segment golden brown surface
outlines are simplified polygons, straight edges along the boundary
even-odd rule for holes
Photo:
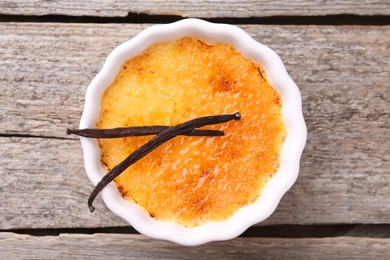
[[[172,42],[163,42],[150,46],[144,53],[127,61],[122,67],[116,79],[106,91],[103,97],[101,113],[97,128],[108,128],[147,125],[174,125],[197,117],[238,112],[242,115],[241,120],[203,128],[226,131],[224,137],[197,137],[179,136],[167,142],[129,168],[114,180],[124,197],[137,203],[158,220],[176,222],[182,225],[192,227],[211,221],[223,221],[235,213],[238,209],[255,201],[261,192],[264,185],[278,169],[280,149],[286,134],[285,126],[281,116],[281,97],[263,78],[260,67],[242,56],[237,50],[226,44],[207,44],[197,39],[188,37]],[[126,138],[99,140],[102,153],[102,162],[108,171],[152,137],[130,137]]]

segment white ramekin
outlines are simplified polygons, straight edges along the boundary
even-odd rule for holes
[[[150,237],[171,241],[184,245],[198,245],[212,241],[231,239],[238,236],[249,227],[266,219],[273,213],[282,197],[294,183],[298,177],[300,159],[306,140],[307,132],[301,108],[301,96],[298,88],[287,73],[281,60],[277,54],[269,48],[257,42],[241,29],[233,25],[211,23],[197,19],[185,19],[174,23],[152,26],[144,30],[133,38],[114,49],[108,57],[102,69],[92,81],[87,90],[84,109],[81,119],[80,128],[95,128],[99,115],[102,94],[114,79],[122,64],[131,57],[139,54],[151,44],[161,41],[172,40],[187,36],[195,36],[209,42],[226,42],[236,47],[243,55],[260,64],[266,72],[266,76],[270,83],[282,96],[283,115],[287,128],[287,136],[281,152],[280,168],[267,184],[258,200],[251,205],[242,208],[226,221],[213,223],[207,223],[194,228],[187,228],[174,223],[157,221],[138,206],[122,198],[115,184],[111,183],[101,193],[103,199],[108,208],[115,214],[123,218],[139,232]],[[81,137],[86,173],[95,186],[106,173],[101,164],[99,147],[95,139]]]

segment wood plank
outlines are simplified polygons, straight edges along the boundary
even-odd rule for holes
[[[58,0],[52,1],[46,1],[34,0],[24,1],[20,0],[14,1],[0,1],[0,14],[25,15],[48,15],[95,16],[118,17],[124,17],[131,13],[143,13],[153,15],[176,15],[186,17],[256,17],[279,16],[304,16],[340,14],[371,15],[381,15],[390,14],[390,5],[388,1],[382,0],[370,1],[348,0],[336,3],[333,1],[323,1],[319,0],[311,1],[306,0],[288,1],[277,0],[273,1],[260,0],[220,1],[194,1],[196,0],[164,1],[155,0],[147,1],[80,1],[70,0],[62,1]]]
[[[23,228],[97,227],[127,225],[123,220],[108,211],[100,197],[96,200],[97,210],[93,214],[89,213],[87,202],[88,197],[93,188],[85,173],[83,166],[81,146],[78,141],[72,140],[29,138],[0,138],[0,158],[2,158],[2,167],[0,167],[0,229]]]
[[[390,255],[390,239],[342,237],[289,239],[285,238],[238,238],[230,241],[214,242],[205,245],[194,247],[185,247],[173,244],[169,242],[153,240],[140,235],[122,234],[96,234],[92,235],[70,234],[63,234],[55,237],[49,236],[39,237],[9,233],[0,233],[0,250],[4,259],[55,259],[72,258],[105,259],[109,258],[120,259],[196,259],[235,259],[239,258],[250,259],[348,259],[356,257],[360,259],[388,259]]]
[[[109,30],[105,32],[101,27],[78,25],[74,24],[70,26],[62,24],[34,24],[2,23],[0,27],[0,54],[2,58],[0,62],[0,85],[2,89],[0,96],[1,105],[0,112],[0,134],[12,134],[45,136],[66,137],[66,127],[78,127],[83,106],[86,87],[101,67],[108,53],[119,44],[133,36],[142,29],[142,25],[128,26],[102,26]],[[108,35],[107,40],[101,42]],[[108,33],[105,37],[103,33]]]
[[[0,27],[0,54],[2,58],[0,62],[0,84],[5,91],[0,92],[0,98],[2,105],[0,112],[0,134],[11,134],[66,137],[65,132],[66,127],[77,126],[81,114],[86,86],[101,67],[107,55],[114,47],[132,37],[146,26],[114,24],[105,25],[61,24],[33,24],[2,23]],[[388,93],[387,77],[390,69],[388,64],[389,52],[389,27],[347,27],[275,26],[241,26],[257,40],[266,44],[278,52],[284,61],[287,69],[300,88],[303,94],[305,115],[308,121],[314,121],[326,135],[335,127],[345,127],[352,128],[363,123],[369,124],[373,127],[385,128],[388,123]],[[317,119],[318,115],[327,119],[331,125]]]
[[[68,140],[45,138],[34,138],[2,137],[0,141],[0,154],[4,167],[0,168],[0,193],[1,197],[0,210],[0,229],[50,228],[96,227],[127,226],[127,223],[110,213],[102,203],[99,196],[96,204],[97,210],[93,214],[89,213],[86,202],[92,186],[84,173],[82,159],[81,148],[77,140]],[[367,171],[363,163],[356,165],[362,169],[335,178],[334,173],[328,170],[325,166],[317,167],[317,177],[313,178],[311,172],[311,166],[308,161],[302,168],[301,176],[291,191],[283,198],[279,207],[274,215],[261,225],[284,224],[374,223],[389,223],[390,215],[388,200],[389,196],[387,185],[390,181],[389,175],[378,171],[373,171],[370,176],[363,177],[362,171]],[[304,162],[309,157],[304,157]]]
[[[390,223],[390,206],[387,202],[390,196],[390,164],[388,134],[390,126],[390,87],[388,81],[390,51],[389,27],[267,26],[241,26],[255,38],[276,50],[285,62],[287,69],[302,91],[304,113],[309,130],[308,143],[303,155],[300,176],[295,186],[283,199],[277,211],[264,224]],[[0,136],[2,166],[0,170],[0,229],[123,226],[124,222],[105,210],[99,210],[92,215],[88,212],[85,201],[92,188],[84,174],[82,162],[81,148],[77,139],[64,139],[66,127],[77,126],[81,114],[86,86],[102,65],[107,54],[117,45],[139,32],[146,25],[100,24],[28,24],[2,23],[0,27],[0,87]],[[23,136],[38,136],[51,138],[23,138]],[[101,209],[103,204],[95,204]]]

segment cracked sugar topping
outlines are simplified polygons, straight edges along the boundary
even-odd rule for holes
[[[209,222],[226,220],[239,209],[254,202],[261,193],[264,186],[279,168],[280,151],[286,136],[286,130],[282,115],[282,103],[281,96],[267,81],[261,66],[244,57],[231,45],[224,43],[207,43],[194,37],[186,37],[175,41],[160,42],[150,46],[142,53],[123,64],[116,78],[105,92],[102,99],[100,117],[96,128],[110,128],[149,125],[176,125],[194,118],[211,115],[234,113],[240,111],[242,119],[223,124],[204,127],[200,129],[223,130],[226,135],[213,137],[205,136],[178,136],[168,141],[130,167],[114,180],[125,199],[135,202],[157,220],[175,222],[186,227],[194,227]],[[142,136],[99,140],[102,157],[101,162],[108,171],[153,137]]]

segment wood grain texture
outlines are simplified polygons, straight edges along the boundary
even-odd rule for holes
[[[145,1],[140,0],[132,1],[80,1],[70,0],[62,1],[58,0],[52,1],[30,0],[24,1],[20,0],[12,1],[5,0],[0,2],[0,14],[27,15],[47,15],[54,14],[58,15],[122,17],[126,16],[130,13],[143,13],[153,15],[177,15],[185,17],[256,17],[279,16],[297,16],[343,14],[370,15],[381,15],[390,14],[390,5],[388,1],[382,0],[367,0],[363,1],[355,0],[338,1],[322,0],[308,1],[310,0],[287,1],[277,0],[273,1],[259,0],[256,1],[252,0],[228,1],[223,0],[205,1],[188,0],[170,1],[161,1],[157,0]]]
[[[57,237],[36,237],[25,235],[19,235],[11,233],[0,233],[0,251],[4,259],[75,259],[105,259],[110,258],[119,259],[227,259],[344,259],[388,259],[390,255],[390,239],[360,238],[346,237],[324,238],[315,239],[311,238],[295,239],[273,238],[238,238],[230,241],[214,242],[205,245],[194,247],[185,247],[173,244],[169,242],[153,240],[140,235],[114,234],[96,234],[92,235],[62,234]]]
[[[282,200],[278,209],[265,224],[390,223],[390,171],[389,143],[390,113],[389,59],[390,27],[266,26],[247,25],[242,27],[256,39],[274,49],[284,61],[287,69],[302,91],[303,109],[309,133],[308,142],[303,155],[299,180]],[[101,67],[108,53],[117,45],[130,38],[146,26],[135,24],[68,24],[2,23],[0,27],[0,104],[0,156],[1,160],[0,175],[0,229],[19,228],[46,228],[123,226],[127,224],[107,211],[102,204],[96,204],[98,209],[92,216],[88,211],[85,202],[92,188],[84,173],[80,144],[76,138],[70,139],[65,135],[65,127],[77,127],[82,110],[86,86]],[[37,136],[43,138],[26,138],[29,136]]]
[[[92,214],[89,211],[87,204],[88,197],[93,188],[85,173],[83,166],[81,146],[78,141],[70,140],[31,138],[0,138],[0,158],[2,158],[2,166],[0,170],[0,229],[19,228],[99,227],[104,226],[126,225],[126,223],[107,210],[100,197],[97,198],[96,205],[98,210]]]
[[[96,75],[110,51],[118,45],[138,33],[143,27],[142,25],[128,26],[115,25],[103,26],[75,24],[71,25],[59,24],[21,24],[15,23],[9,24],[5,23],[0,25],[0,53],[1,57],[0,64],[0,84],[1,88],[0,97],[1,104],[0,111],[0,134],[25,134],[41,136],[66,137],[66,128],[78,126],[83,107],[85,91],[92,78]]]

